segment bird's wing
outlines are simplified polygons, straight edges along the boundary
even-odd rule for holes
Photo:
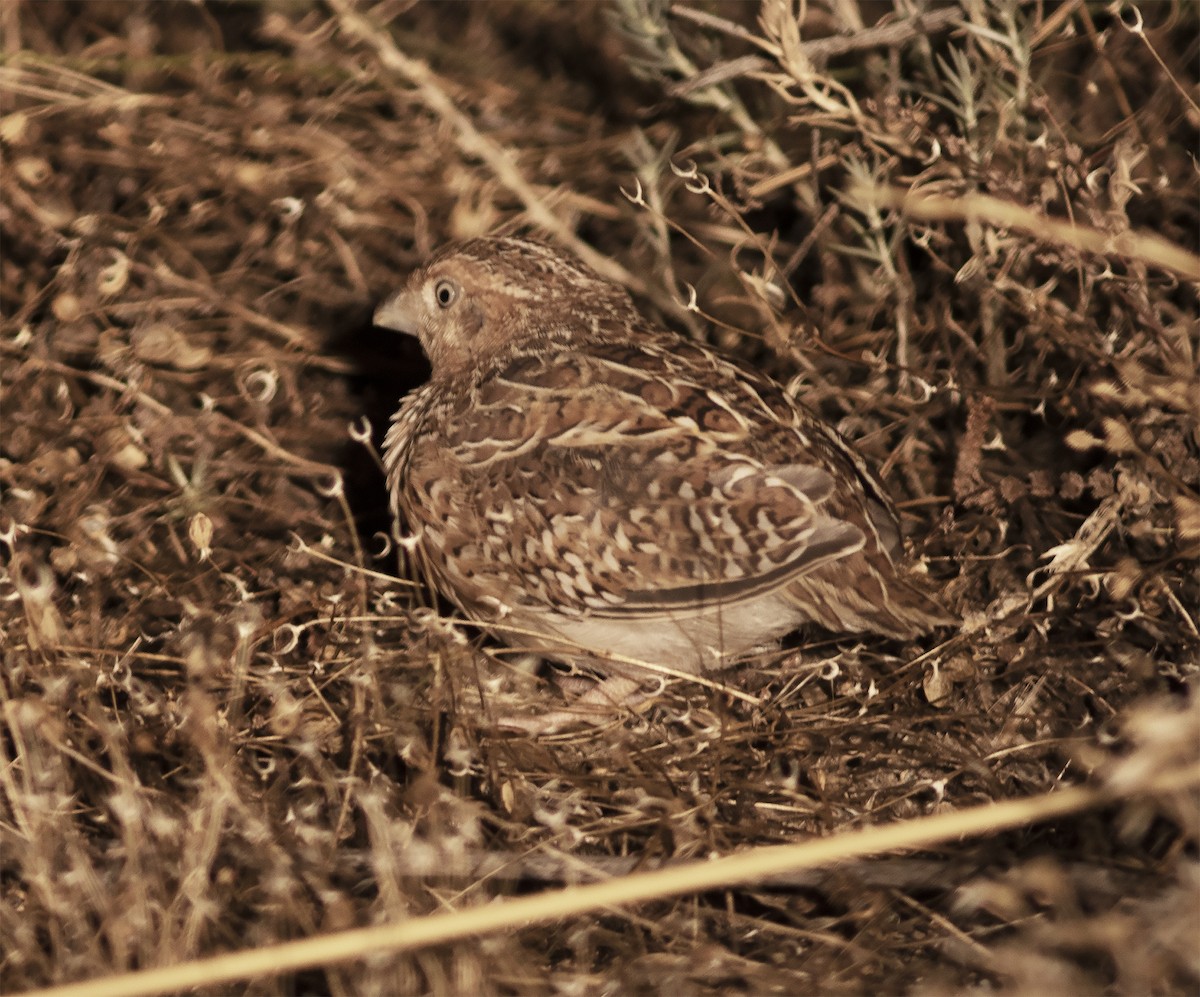
[[[837,456],[838,441],[774,385],[692,344],[672,340],[669,344],[617,345],[584,353],[568,350],[518,355],[440,416],[440,439],[429,442],[438,459],[410,467],[410,500],[420,504],[459,582],[517,600],[553,605],[564,611],[631,619],[757,598],[822,565],[862,549],[870,532],[866,494],[856,500],[854,469]]]

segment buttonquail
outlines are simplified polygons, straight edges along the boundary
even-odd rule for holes
[[[564,661],[586,662],[610,677],[578,703],[579,719],[590,720],[605,701],[623,702],[637,689],[639,675],[630,658],[696,674],[811,622],[833,631],[871,632],[907,638],[951,621],[903,564],[896,513],[880,482],[846,441],[773,381],[712,349],[655,326],[641,317],[625,291],[549,245],[519,238],[481,238],[446,246],[375,312],[376,324],[418,337],[432,365],[432,380],[405,398],[385,439],[385,463],[393,510],[413,530],[415,550],[435,586],[466,613],[509,643]],[[509,724],[542,731],[563,727],[574,718],[568,711]]]

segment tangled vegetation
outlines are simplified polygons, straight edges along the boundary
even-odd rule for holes
[[[0,7],[5,42],[0,71],[0,383],[0,984],[8,994],[487,905],[644,870],[1092,786],[1106,805],[833,865],[349,959],[267,960],[253,978],[200,977],[208,993],[1191,993],[1199,987],[1200,503],[1200,214],[1197,8],[1179,3],[858,0],[529,3],[12,3]],[[545,670],[520,669],[398,568],[376,448],[400,396],[428,373],[416,344],[370,328],[372,306],[442,241],[495,231],[537,233],[627,285],[647,312],[785,380],[877,464],[900,503],[909,544],[964,621],[960,631],[918,644],[802,632],[778,652],[704,684],[669,682],[639,720],[539,740],[490,730],[480,700],[551,709],[561,696]]]

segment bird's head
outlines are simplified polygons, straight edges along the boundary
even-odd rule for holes
[[[430,361],[435,377],[453,377],[480,367],[515,347],[531,343],[575,340],[604,334],[605,327],[617,322],[629,329],[640,320],[625,290],[604,279],[578,261],[545,244],[527,239],[490,237],[449,244],[411,275],[403,287],[385,300],[375,312],[374,324],[418,337]]]

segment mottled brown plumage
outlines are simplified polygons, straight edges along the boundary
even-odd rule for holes
[[[438,588],[474,619],[495,624],[503,640],[565,660],[584,659],[619,677],[602,689],[621,697],[635,685],[630,668],[605,657],[632,658],[694,674],[782,636],[803,623],[910,638],[949,620],[902,565],[897,520],[881,484],[847,443],[771,380],[702,345],[647,324],[624,291],[552,248],[529,240],[488,238],[450,245],[438,253],[377,310],[376,324],[417,335],[432,363],[432,379],[404,400],[385,442],[385,461],[394,510],[413,529],[420,557]],[[527,726],[561,726],[559,715]]]

